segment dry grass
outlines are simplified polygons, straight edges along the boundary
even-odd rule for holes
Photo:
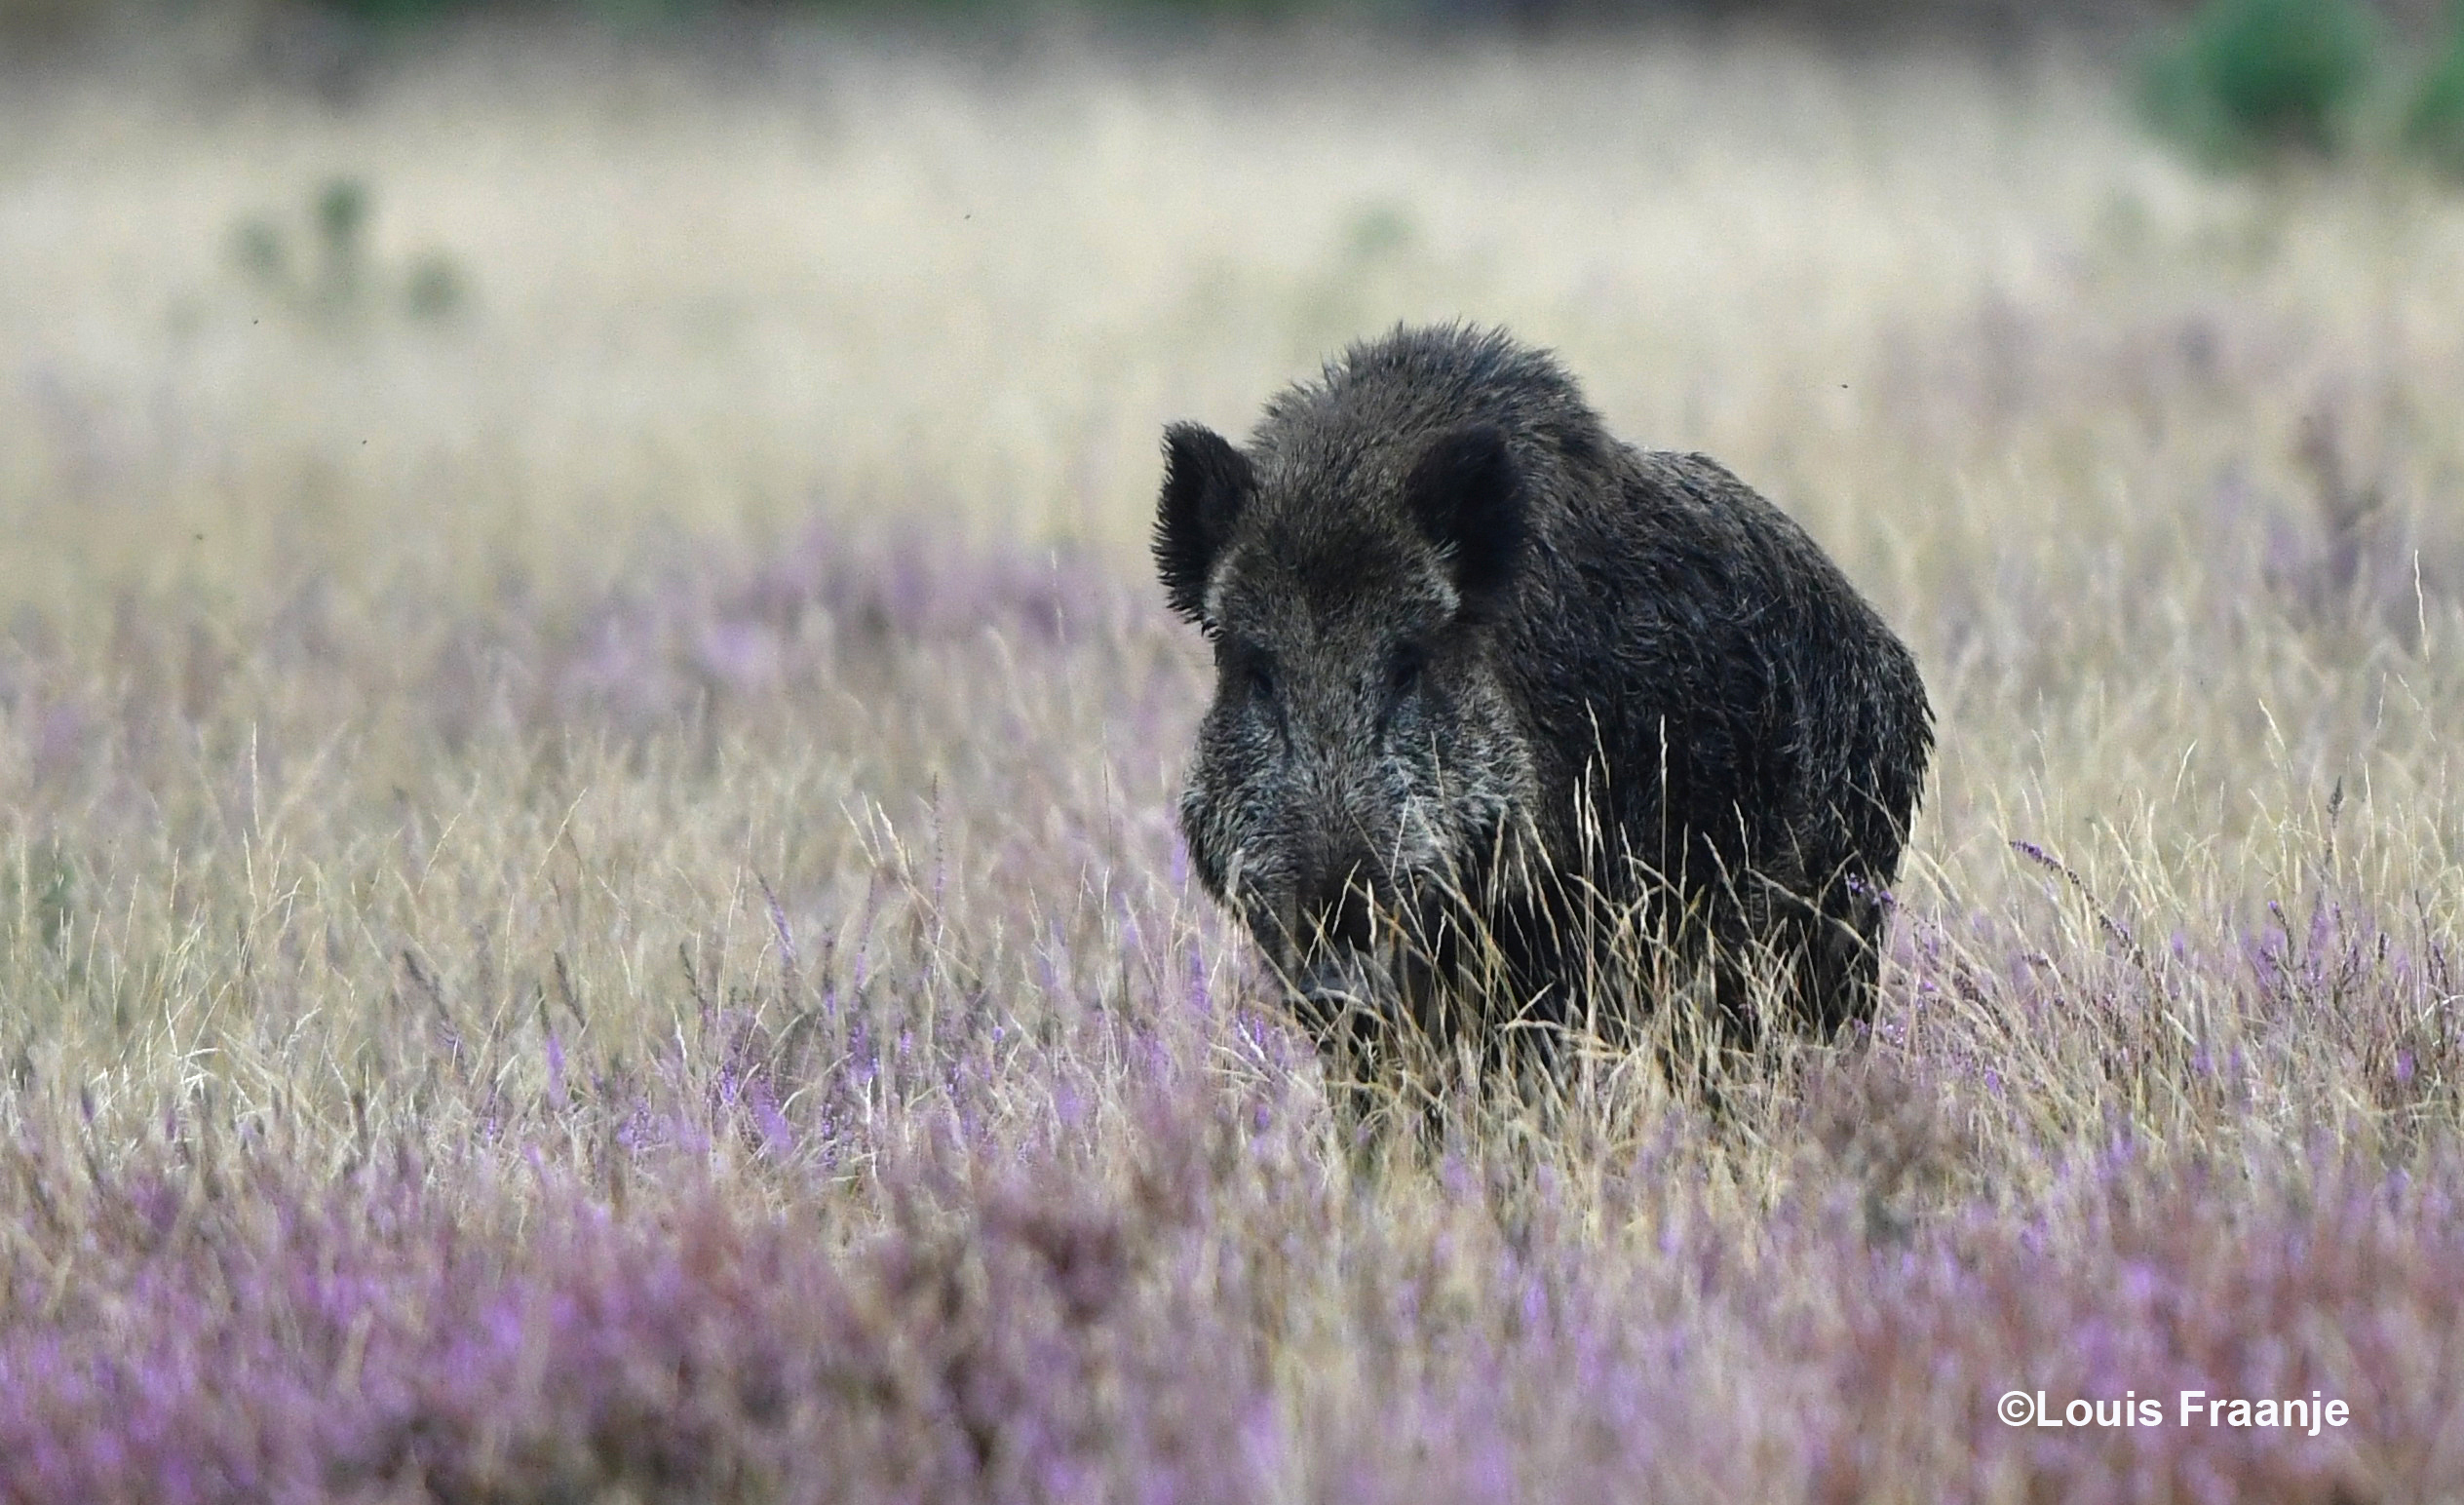
[[[2101,77],[2057,58],[1997,71],[1950,55],[1838,62],[1761,40],[1393,56],[1339,38],[1135,55],[1052,44],[971,58],[816,35],[728,58],[519,42],[406,62],[346,113],[145,59],[9,84],[0,163],[0,1493],[12,1498],[2436,1498],[2461,1486],[2457,1234],[2464,601],[2464,201],[2388,170],[2231,184],[2199,179],[2129,133]],[[1272,388],[1392,321],[1467,315],[1559,347],[1621,435],[1717,454],[1802,518],[1918,649],[1943,726],[1871,1041],[1776,1054],[1714,1114],[1636,1059],[1593,1060],[1557,1111],[1465,1102],[1441,1145],[1352,1125],[1174,852],[1168,795],[1205,687],[1198,647],[1164,618],[1139,554],[1165,420],[1241,426]],[[2011,1433],[1990,1412],[2011,1386],[2065,1395],[2338,1394],[2357,1421],[2324,1440],[2194,1429]],[[344,174],[377,209],[358,292],[288,290],[237,268],[232,237]],[[442,249],[472,291],[443,320],[404,310],[406,269]]]

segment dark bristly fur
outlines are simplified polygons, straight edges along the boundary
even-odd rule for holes
[[[1183,830],[1205,888],[1236,908],[1331,1043],[1337,1018],[1381,1028],[1404,1017],[1444,1034],[1497,1026],[1495,1004],[1470,998],[1476,955],[1501,958],[1512,1009],[1542,1022],[1630,1014],[1636,1000],[1599,988],[1599,907],[1636,915],[1669,955],[1713,960],[1716,999],[1734,1039],[1752,1039],[1752,974],[1767,959],[1795,1020],[1825,1034],[1870,1014],[1885,888],[1894,878],[1931,746],[1931,714],[1913,658],[1802,528],[1709,457],[1637,449],[1611,439],[1557,363],[1494,330],[1408,328],[1359,346],[1271,403],[1244,449],[1194,424],[1171,428],[1154,549],[1171,603],[1213,640],[1220,674],[1180,806]]]

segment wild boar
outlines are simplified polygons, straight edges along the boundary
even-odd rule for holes
[[[1169,428],[1153,550],[1169,603],[1212,641],[1217,675],[1178,810],[1202,885],[1241,917],[1326,1043],[1368,1044],[1407,1022],[1443,1035],[1637,1014],[1661,1001],[1633,985],[1601,990],[1600,938],[1618,913],[1708,979],[1730,1040],[1750,1045],[1773,998],[1786,1018],[1826,1035],[1871,1013],[1885,910],[1932,747],[1932,714],[1913,656],[1800,526],[1713,460],[1616,442],[1553,357],[1492,329],[1410,328],[1357,345],[1271,402],[1243,447],[1194,423]],[[1490,984],[1467,999],[1476,961]]]

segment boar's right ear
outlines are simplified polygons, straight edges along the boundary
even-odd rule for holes
[[[1209,573],[1241,510],[1254,490],[1256,478],[1248,460],[1221,436],[1200,424],[1185,423],[1170,426],[1165,435],[1166,471],[1151,544],[1171,608],[1192,622],[1202,622]]]
[[[1404,497],[1427,537],[1444,551],[1467,613],[1480,614],[1494,604],[1512,579],[1524,546],[1526,525],[1523,485],[1503,433],[1491,426],[1477,425],[1452,432],[1434,442],[1414,464],[1405,482]]]

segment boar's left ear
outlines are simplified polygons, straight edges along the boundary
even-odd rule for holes
[[[1405,483],[1404,497],[1426,535],[1444,552],[1467,611],[1479,612],[1493,604],[1511,581],[1525,543],[1526,525],[1523,486],[1503,433],[1493,427],[1482,425],[1458,430],[1434,442],[1414,465]]]
[[[1199,424],[1185,423],[1170,426],[1165,437],[1166,471],[1151,544],[1171,608],[1193,623],[1202,621],[1209,573],[1240,511],[1255,488],[1254,472],[1247,459],[1220,435]]]

